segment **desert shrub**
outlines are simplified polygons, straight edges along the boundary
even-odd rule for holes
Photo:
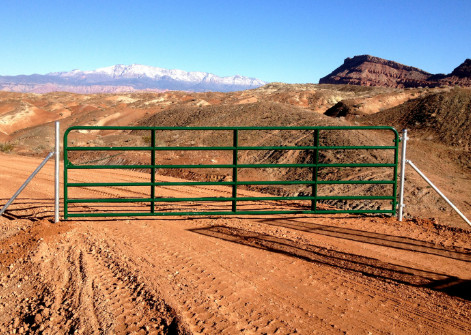
[[[0,143],[0,152],[8,153],[12,151],[14,146],[10,143]]]
[[[146,146],[151,146],[152,142],[152,139],[150,135],[144,135],[143,137],[142,135],[142,140]],[[165,146],[165,142],[161,139],[160,138],[156,138],[155,141],[155,145],[159,147],[160,146]]]
[[[151,136],[149,135],[145,135],[147,136],[143,136],[142,138],[144,142],[146,145],[150,145],[151,143]]]

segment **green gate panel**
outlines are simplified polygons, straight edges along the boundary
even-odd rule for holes
[[[357,214],[367,213],[396,214],[396,209],[399,135],[394,128],[383,126],[323,127],[120,127],[98,126],[75,126],[67,129],[64,136],[64,218],[79,217],[120,217],[127,216],[222,215],[314,214],[352,213]],[[69,146],[68,139],[69,134],[74,131],[96,131],[98,130],[149,131],[150,142],[148,146],[111,146],[105,147]],[[174,131],[178,132],[199,131],[229,131],[232,135],[232,146],[156,146],[156,131]],[[239,146],[240,136],[245,131],[273,131],[283,131],[299,130],[312,132],[312,146]],[[339,130],[348,131],[387,131],[392,133],[393,137],[391,145],[353,146],[320,146],[320,133]],[[150,159],[149,164],[111,164],[105,165],[83,164],[73,164],[68,157],[71,152],[97,152],[99,151],[139,151],[149,152]],[[102,169],[110,170],[119,169],[150,169],[149,181],[141,182],[73,182],[68,179],[69,170],[100,170]],[[156,153],[163,151],[209,151],[228,151],[232,157],[231,164],[157,164]],[[157,169],[194,169],[221,168],[231,171],[232,181],[156,181],[155,176]],[[394,163],[319,163],[320,153],[331,150],[387,150]],[[262,151],[312,151],[312,161],[308,163],[297,163],[241,164],[239,151]],[[312,170],[312,178],[305,180],[242,181],[238,178],[239,169],[264,169],[266,168],[306,168]],[[319,168],[365,168],[391,168],[393,178],[386,180],[319,180]],[[209,185],[223,185],[231,187],[231,196],[225,197],[168,198],[156,196],[155,187],[162,186],[207,186]],[[69,188],[122,187],[137,186],[148,188],[148,196],[140,198],[69,198]],[[311,190],[311,196],[266,196],[248,197],[238,195],[238,186],[291,185],[308,185]],[[343,195],[323,196],[318,194],[318,185],[392,185],[392,190],[389,195],[377,196],[368,195],[354,196]],[[231,211],[193,211],[159,212],[156,208],[157,203],[200,202],[227,202],[231,204]],[[318,202],[330,200],[340,201],[357,200],[375,200],[390,201],[391,209],[345,210],[341,209],[327,210],[318,208]],[[97,204],[95,203],[126,204],[138,203],[147,205],[151,208],[145,212],[140,211],[128,212],[92,212],[88,211],[76,212],[69,212],[69,204]],[[244,202],[279,201],[294,201],[310,201],[311,205],[307,210],[239,210],[238,205]]]

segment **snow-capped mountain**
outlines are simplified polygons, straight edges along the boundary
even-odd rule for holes
[[[4,90],[24,92],[37,92],[42,93],[61,90],[81,93],[85,91],[88,93],[96,91],[101,93],[106,92],[148,90],[182,90],[199,92],[204,91],[219,91],[223,92],[249,89],[260,87],[266,83],[261,80],[238,75],[223,77],[204,72],[188,72],[176,69],[172,70],[144,65],[134,64],[132,65],[117,65],[101,68],[91,71],[74,70],[67,72],[55,72],[44,75],[18,76],[0,76],[0,90]]]

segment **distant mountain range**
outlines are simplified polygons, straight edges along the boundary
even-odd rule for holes
[[[451,73],[447,75],[443,74],[431,74],[420,69],[377,57],[366,55],[361,55],[345,59],[343,64],[328,75],[319,80],[319,84],[345,84],[367,86],[376,86],[400,88],[419,87],[455,86],[456,85],[460,86],[471,87],[471,59],[467,59]]]
[[[91,71],[74,70],[67,72],[56,72],[43,75],[38,74],[10,76],[0,76],[0,91],[44,93],[56,91],[62,91],[87,94],[92,93],[110,93],[144,91],[179,91],[206,92],[210,91],[223,92],[237,91],[256,88],[267,84],[262,80],[238,75],[223,77],[204,72],[188,72],[181,70],[173,70],[137,64],[131,65],[117,65],[101,68]],[[370,55],[360,55],[345,59],[343,64],[328,75],[319,80],[319,84],[341,84],[403,88],[449,86],[456,86],[471,87],[471,59],[467,59],[450,74],[432,74],[420,69]]]
[[[221,77],[205,72],[188,72],[181,70],[173,70],[137,64],[131,65],[117,65],[101,68],[91,71],[74,70],[69,72],[56,72],[43,75],[38,74],[10,76],[0,76],[0,90],[6,91],[44,93],[55,91],[64,91],[78,93],[108,93],[142,91],[162,91],[173,90],[199,92],[212,91],[228,92],[256,88],[266,84],[262,80],[237,75],[226,77]]]

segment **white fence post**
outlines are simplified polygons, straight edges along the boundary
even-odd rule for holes
[[[398,209],[398,220],[401,221],[403,220],[404,198],[404,191],[405,173],[406,153],[407,139],[408,141],[407,133],[407,129],[403,129],[402,138],[402,144],[401,163],[400,184],[399,200]]]
[[[59,205],[60,207],[59,199],[60,187],[59,180],[60,160],[60,126],[59,121],[56,121],[55,124],[55,201],[54,210],[55,214],[54,217],[54,221],[55,223],[59,222]]]

